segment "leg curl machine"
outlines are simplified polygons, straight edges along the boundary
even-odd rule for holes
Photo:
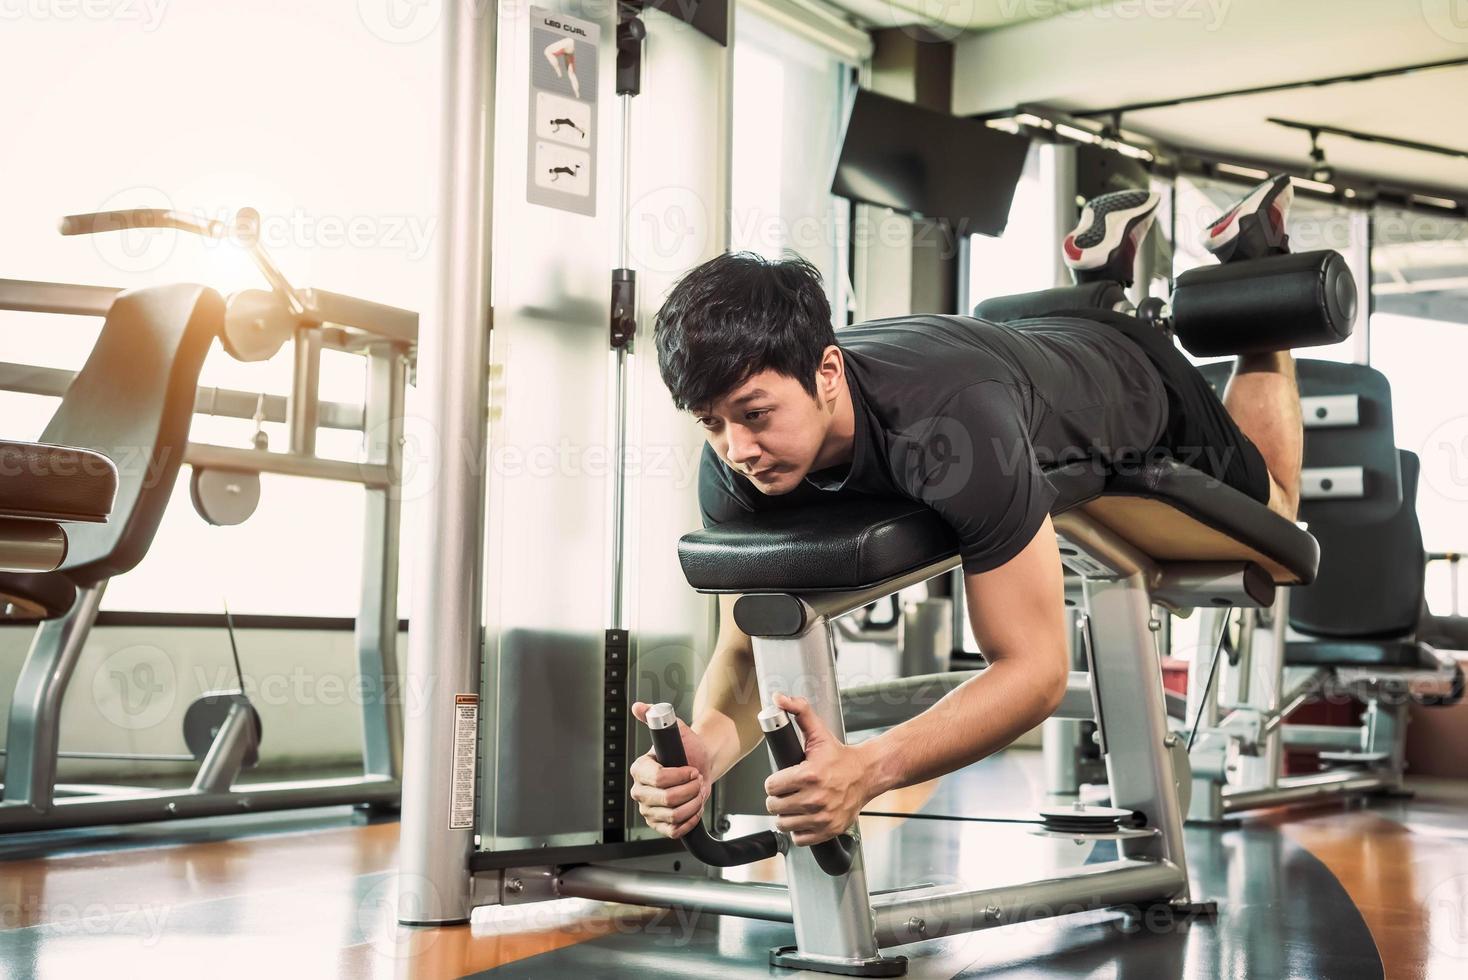
[[[584,859],[522,868],[480,882],[465,865],[457,877],[420,877],[439,845],[423,815],[454,795],[452,767],[438,764],[419,774],[421,792],[406,797],[404,816],[405,880],[418,898],[463,895],[468,906],[570,897],[693,910],[793,923],[795,943],[771,951],[772,964],[847,975],[890,976],[905,972],[906,958],[883,955],[895,947],[1045,916],[1104,908],[1147,909],[1185,916],[1212,911],[1191,896],[1182,830],[1191,776],[1184,740],[1171,731],[1151,628],[1152,608],[1266,607],[1279,587],[1310,583],[1316,572],[1320,549],[1311,534],[1240,492],[1174,459],[1152,459],[1135,467],[1111,468],[1088,460],[1046,474],[1060,493],[1052,512],[1063,564],[1082,584],[1088,673],[1073,673],[1060,714],[1095,719],[1110,786],[1112,808],[1050,813],[1034,830],[1069,840],[1088,836],[1115,840],[1120,858],[1044,879],[993,888],[920,887],[873,895],[868,890],[859,828],[815,848],[795,847],[774,831],[722,842],[699,827],[683,843],[707,867],[729,866],[784,854],[788,888],[616,866],[614,846],[585,848]],[[846,732],[833,658],[833,621],[901,589],[949,572],[960,565],[955,538],[936,514],[910,501],[841,499],[817,508],[773,512],[687,534],[678,547],[687,582],[700,592],[738,594],[733,615],[752,640],[760,697],[767,705],[776,690],[808,698],[838,738]],[[1333,307],[1316,305],[1313,310],[1285,309],[1276,338],[1281,347],[1327,342],[1350,330]],[[767,708],[760,716],[775,766],[799,762],[798,736],[781,711]],[[656,750],[674,765],[680,749],[671,709],[660,705],[649,716]],[[472,743],[472,732],[439,723],[433,734],[439,744]],[[1042,308],[1058,300],[1040,293],[1029,305]],[[1207,331],[1209,312],[1189,327]],[[1226,312],[1230,289],[1214,298]]]

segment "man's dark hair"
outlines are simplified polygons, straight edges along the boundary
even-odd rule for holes
[[[711,259],[682,276],[656,316],[655,339],[661,376],[680,411],[703,407],[723,397],[752,375],[769,369],[795,379],[815,398],[815,376],[825,348],[836,343],[829,306],[818,270],[803,258],[794,257],[774,262],[749,252],[730,252]]]

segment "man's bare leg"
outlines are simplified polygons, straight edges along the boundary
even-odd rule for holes
[[[1225,407],[1240,429],[1257,447],[1264,459],[1271,477],[1269,509],[1292,521],[1297,519],[1300,489],[1303,447],[1302,414],[1293,358],[1290,351],[1240,355],[1223,398]]]

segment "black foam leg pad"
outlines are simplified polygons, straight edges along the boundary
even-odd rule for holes
[[[1178,339],[1189,352],[1200,357],[1266,352],[1333,344],[1351,336],[1357,309],[1357,291],[1354,278],[1343,257],[1334,250],[1274,256],[1190,270],[1178,277],[1172,296],[1173,323]]]

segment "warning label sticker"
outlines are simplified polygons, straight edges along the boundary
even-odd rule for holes
[[[476,763],[477,759],[477,728],[479,696],[471,694],[455,695],[455,708],[452,766],[452,789],[449,825],[450,830],[472,829],[474,824]]]

